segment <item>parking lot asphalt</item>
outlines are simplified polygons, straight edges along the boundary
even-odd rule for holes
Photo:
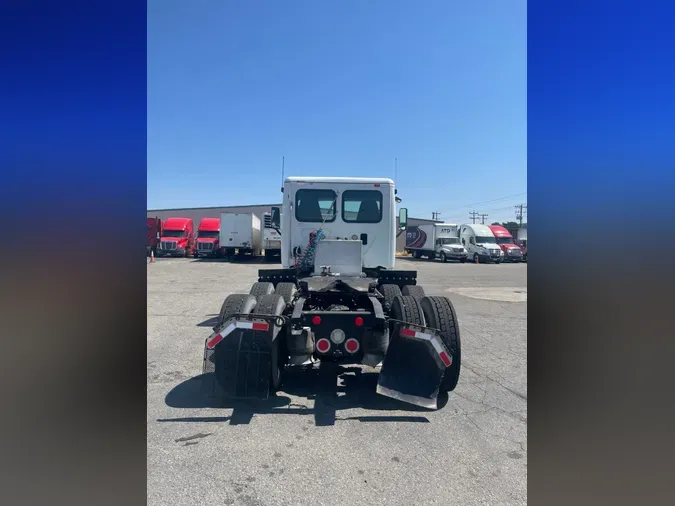
[[[359,504],[430,505],[511,505],[527,503],[527,264],[457,264],[398,258],[397,268],[418,270],[418,282],[429,295],[445,295],[453,302],[459,319],[462,343],[462,368],[458,387],[437,411],[422,410],[375,394],[376,375],[373,369],[348,368],[333,385],[318,385],[316,372],[292,372],[277,396],[265,402],[217,404],[203,392],[201,372],[204,345],[224,298],[230,293],[247,293],[260,268],[276,265],[253,261],[238,263],[202,260],[162,258],[147,266],[147,399],[148,505],[355,505]]]

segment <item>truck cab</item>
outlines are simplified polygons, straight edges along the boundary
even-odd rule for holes
[[[304,262],[308,267],[313,259],[312,252],[317,236],[322,240],[360,242],[362,268],[375,268],[393,269],[395,261],[396,222],[394,181],[387,178],[309,177],[289,177],[284,181],[281,220],[281,234],[284,239],[281,246],[281,260],[284,268],[295,268]]]
[[[504,259],[504,253],[497,243],[497,240],[489,227],[481,224],[465,224],[460,226],[459,237],[461,242],[468,252],[468,259],[477,263],[482,262],[486,262],[501,263]]]
[[[509,231],[505,227],[498,225],[491,225],[489,228],[495,237],[497,242],[504,254],[504,261],[511,262],[521,262],[523,259],[523,255],[521,250],[515,243],[514,239]]]
[[[168,256],[185,257],[189,256],[193,253],[194,245],[194,237],[193,220],[189,218],[171,217],[165,221],[160,243],[157,252],[157,256]]]
[[[194,257],[212,257],[221,256],[222,250],[220,247],[219,239],[220,233],[220,218],[203,218],[200,222],[197,233],[196,242],[196,247],[194,251]]]

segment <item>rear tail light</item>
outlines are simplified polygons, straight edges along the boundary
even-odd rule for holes
[[[312,319],[312,324],[315,325],[320,325],[321,323],[321,318],[318,316],[314,316]]]
[[[352,354],[357,352],[358,351],[360,346],[358,341],[355,339],[351,338],[347,340],[345,344],[345,348],[347,352]]]
[[[330,341],[325,338],[321,338],[323,339],[319,339],[316,343],[316,350],[320,353],[325,353],[329,351],[331,346]]]
[[[357,327],[358,327],[362,326],[364,322],[363,318],[359,316],[360,317],[356,317],[354,322]]]

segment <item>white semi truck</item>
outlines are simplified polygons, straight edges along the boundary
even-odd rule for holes
[[[427,296],[417,281],[417,271],[395,269],[396,237],[407,228],[407,209],[400,209],[397,227],[395,187],[389,178],[289,177],[284,180],[282,212],[270,223],[281,230],[281,268],[259,270],[257,280],[248,293],[228,295],[221,307],[217,324],[204,344],[204,380],[221,397],[267,399],[270,393],[281,388],[286,368],[320,363],[322,371],[338,375],[340,365],[359,364],[380,368],[376,390],[380,394],[428,408],[437,408],[438,393],[455,390],[460,375],[461,347],[457,316],[450,300],[442,296]]]
[[[408,227],[406,234],[406,243],[405,252],[410,253],[415,258],[420,258],[424,255],[430,259],[438,258],[444,262],[451,260],[465,262],[468,254],[466,249],[462,245],[458,236],[458,225],[450,223],[433,223],[431,224],[412,226]]]
[[[243,255],[251,255],[256,256],[260,255],[262,247],[262,238],[261,221],[254,213],[230,213],[226,212],[221,214],[220,223],[220,245],[224,250],[225,256],[232,257],[236,254]]]

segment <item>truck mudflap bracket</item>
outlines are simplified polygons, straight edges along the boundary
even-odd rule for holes
[[[223,397],[238,399],[256,399],[265,400],[269,397],[272,363],[272,349],[279,333],[288,319],[278,315],[246,314],[236,314],[231,316],[206,339],[203,362],[203,373],[215,373],[215,380],[222,390]]]
[[[432,329],[395,320],[390,320],[393,324],[390,336],[389,346],[380,370],[376,391],[379,394],[411,404],[430,409],[438,409],[438,397],[441,381],[446,370],[452,363],[453,358],[437,330]]]

